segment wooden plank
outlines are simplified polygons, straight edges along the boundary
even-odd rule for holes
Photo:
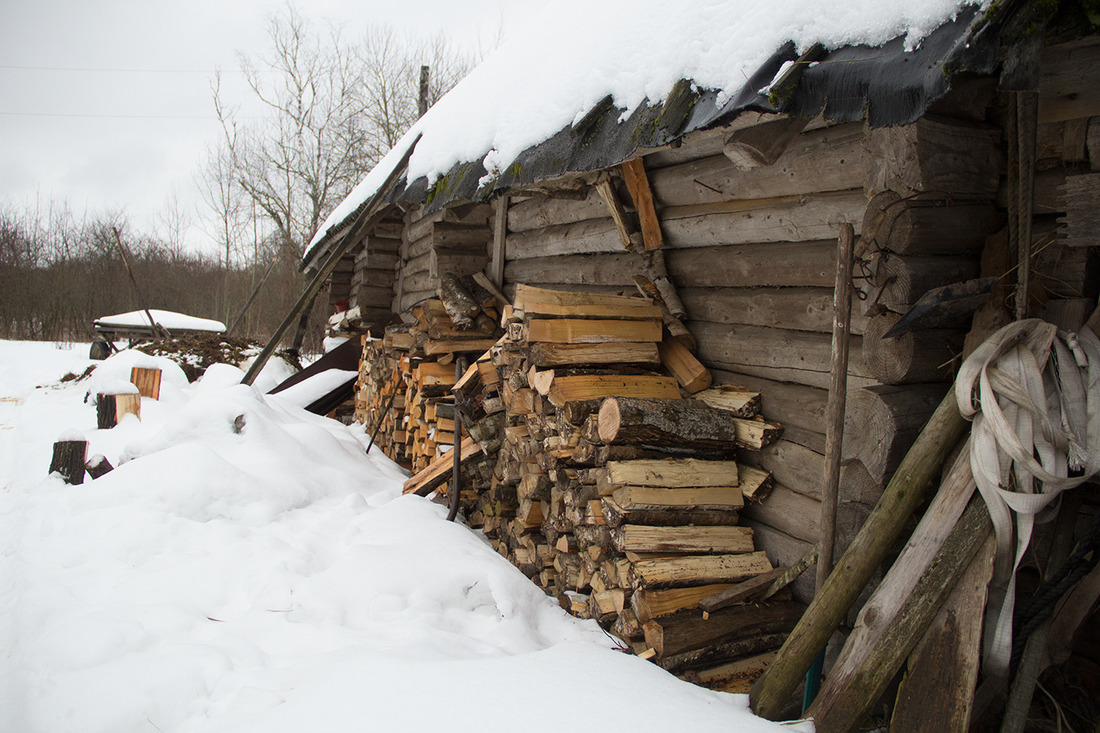
[[[511,233],[515,233],[538,229],[590,219],[601,219],[607,217],[606,206],[594,188],[589,187],[584,198],[579,200],[542,196],[536,196],[511,204],[508,211],[508,228]]]
[[[613,219],[607,216],[605,208],[603,217],[527,231],[509,233],[507,240],[507,256],[509,260],[520,260],[538,257],[592,253],[615,253],[623,251],[621,239]]]
[[[772,566],[763,551],[741,554],[664,557],[638,560],[630,565],[631,580],[634,588],[649,588],[702,585],[717,583],[733,583],[770,570]]]
[[[433,460],[428,465],[405,482],[403,486],[403,494],[414,493],[421,496],[426,496],[436,489],[450,477],[454,461],[453,456],[448,452]],[[465,438],[461,444],[461,462],[465,463],[481,454],[481,446],[471,438]]]
[[[718,246],[670,251],[666,256],[667,266],[682,288],[822,287],[831,288],[835,263],[835,241],[830,240],[771,243],[751,243],[733,246]]]
[[[659,657],[667,656],[713,644],[727,638],[752,636],[765,633],[790,630],[796,624],[804,609],[801,603],[787,601],[757,606],[744,606],[722,609],[712,614],[705,620],[698,614],[688,612],[649,621],[644,626],[647,644],[656,650]]]
[[[689,458],[685,459],[669,458],[626,461],[611,461],[604,467],[596,471],[596,484],[599,491],[605,494],[624,486],[643,486],[663,488],[738,486],[738,464],[733,461],[712,461]]]
[[[661,361],[665,368],[690,395],[699,392],[710,386],[712,379],[710,372],[699,361],[678,339],[668,335],[658,346]]]
[[[501,195],[494,203],[494,224],[488,272],[489,279],[499,288],[504,286],[504,269],[507,257],[507,246],[509,199],[508,195]]]
[[[530,345],[528,356],[529,363],[538,367],[548,367],[574,365],[629,364],[656,365],[660,362],[656,342],[620,342],[601,344],[571,344],[535,343]]]
[[[660,223],[655,207],[653,195],[642,158],[637,158],[624,162],[620,167],[624,181],[633,200],[636,211],[639,217],[644,246],[647,251],[661,248],[664,244]]]
[[[526,325],[526,338],[528,342],[562,343],[576,344],[581,343],[635,342],[659,342],[661,338],[662,323],[656,319],[645,320],[573,319],[562,318],[560,319],[532,319]]]
[[[615,548],[621,552],[687,553],[694,554],[715,553],[732,554],[753,552],[753,534],[750,528],[738,526],[647,526],[630,524],[611,529],[611,535]]]
[[[668,377],[641,375],[636,376],[620,375],[578,375],[572,376],[555,377],[548,393],[548,400],[556,407],[561,407],[569,402],[627,395],[640,395],[644,397],[679,400],[680,394],[676,381]]]
[[[521,260],[509,260],[505,269],[505,282],[556,284],[567,286],[583,285],[616,286],[633,291],[635,287],[633,277],[638,262],[636,254],[630,253],[589,254],[541,257]]]
[[[1100,65],[1100,46],[1094,34],[1081,39],[1044,48],[1041,55],[1040,68],[1038,121],[1043,123],[1091,117],[1100,114],[1100,92],[1097,88],[1095,71]]]

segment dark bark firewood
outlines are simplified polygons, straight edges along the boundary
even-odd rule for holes
[[[97,454],[88,459],[84,467],[93,480],[98,478],[112,471],[114,467],[104,456]]]
[[[733,418],[727,412],[693,400],[647,399],[623,397],[610,397],[601,404],[598,420],[600,438],[607,444],[627,444],[669,446],[681,448],[718,450],[732,454],[738,446],[750,448],[761,448],[778,438],[781,428],[777,424]]]
[[[85,470],[85,457],[87,449],[87,442],[83,440],[63,440],[54,442],[49,474],[58,473],[67,484],[83,484]]]

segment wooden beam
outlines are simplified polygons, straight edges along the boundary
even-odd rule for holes
[[[664,245],[664,240],[656,210],[652,191],[642,158],[636,158],[622,163],[621,168],[622,175],[635,206],[640,222],[644,248],[650,250],[658,249]]]
[[[508,215],[509,201],[508,195],[502,195],[494,203],[494,220],[493,237],[488,276],[497,288],[502,288],[504,281],[504,269],[506,260],[507,248]]]

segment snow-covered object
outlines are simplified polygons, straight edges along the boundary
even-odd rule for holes
[[[314,237],[311,246],[373,195],[417,134],[423,134],[408,164],[408,181],[424,176],[431,183],[458,163],[482,161],[490,174],[505,168],[523,151],[578,120],[610,93],[616,106],[631,111],[645,100],[664,100],[680,78],[705,88],[733,94],[787,41],[793,41],[801,52],[817,42],[830,49],[856,44],[879,45],[903,35],[909,47],[915,47],[925,35],[954,17],[963,6],[987,6],[991,0],[913,0],[905,3],[876,0],[819,0],[810,5],[803,0],[701,0],[672,6],[665,0],[570,0],[545,5],[545,12],[516,33],[429,110],[329,216]]]
[[[226,326],[222,322],[210,319],[199,318],[169,311],[150,309],[149,313],[159,325],[169,330],[181,330],[204,331],[219,333],[226,331]],[[148,316],[144,310],[139,310],[126,313],[109,316],[96,319],[95,324],[104,326],[129,327],[151,327]]]
[[[358,373],[353,370],[327,369],[316,374],[275,394],[271,395],[270,399],[285,405],[292,405],[304,408],[327,394],[336,388],[356,378]]]
[[[570,618],[472,530],[445,520],[445,509],[420,497],[400,495],[405,473],[377,451],[365,455],[367,436],[359,429],[288,407],[239,382],[235,368],[216,364],[195,384],[161,383],[170,400],[143,404],[143,419],[97,432],[94,406],[83,403],[83,383],[36,385],[72,365],[73,354],[0,341],[0,373],[15,392],[0,391],[0,730],[24,733],[144,731],[266,733],[313,731],[479,731],[515,724],[532,731],[561,729],[556,701],[568,701],[590,727],[639,731],[810,731],[808,723],[790,728],[755,718],[747,711],[746,696],[711,692],[683,682],[645,661],[616,651],[596,623]],[[116,469],[76,488],[45,476],[55,435],[71,426],[86,432],[90,454],[103,453]],[[36,357],[43,377],[7,368]],[[532,690],[551,707],[546,715],[532,715]]]

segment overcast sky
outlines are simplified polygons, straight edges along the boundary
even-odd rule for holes
[[[0,199],[0,203],[24,208],[37,201],[66,200],[78,212],[126,211],[138,229],[150,231],[162,226],[162,213],[176,199],[184,213],[193,217],[197,199],[192,178],[208,144],[217,139],[220,130],[212,112],[211,83],[215,69],[222,69],[228,95],[242,98],[237,52],[258,55],[265,50],[266,19],[287,4],[278,0],[0,0]],[[398,31],[430,35],[443,31],[464,48],[487,50],[535,7],[534,3],[503,0],[298,0],[294,6],[319,26],[330,21],[340,24],[349,38],[372,24],[387,24]],[[192,228],[187,236],[191,246],[201,246],[200,234]]]

